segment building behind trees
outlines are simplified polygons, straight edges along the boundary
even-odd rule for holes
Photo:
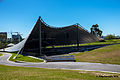
[[[7,32],[0,32],[0,41],[2,42],[6,42],[7,40]]]

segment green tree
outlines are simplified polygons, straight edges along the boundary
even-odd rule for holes
[[[98,36],[102,37],[100,36],[102,36],[102,31],[97,27],[99,27],[98,24],[94,24],[96,25],[92,25],[91,32],[91,34]]]
[[[106,36],[105,39],[108,40],[115,39],[115,35],[110,34]]]

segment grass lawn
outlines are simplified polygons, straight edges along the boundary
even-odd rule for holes
[[[94,62],[98,63],[113,64],[119,64],[120,66],[120,44],[116,45],[113,45],[104,47],[90,51],[80,53],[76,54],[68,54],[71,55],[75,55],[75,58],[77,62]]]
[[[53,69],[49,69],[35,68],[19,67],[8,66],[0,65],[0,80],[120,80],[120,74],[107,73],[99,72],[83,71],[67,70]],[[108,76],[106,77],[98,77],[100,76]],[[108,77],[110,76],[118,76],[116,77]]]
[[[1,57],[3,54],[0,54]]]
[[[120,43],[120,39],[114,39],[110,40],[105,40],[105,42],[98,42],[100,41],[89,43],[83,44],[79,44],[79,46],[84,46],[91,45],[95,45],[108,44],[113,44]],[[66,47],[77,46],[77,44],[72,44],[74,45],[66,45],[54,46],[55,48],[62,47]],[[48,46],[45,48],[52,48],[52,46]]]
[[[15,53],[11,53],[12,55],[9,60],[12,61],[19,61],[32,62],[43,62],[43,60],[33,58],[26,56],[22,56],[24,55],[19,54],[16,59],[12,59],[17,55]]]

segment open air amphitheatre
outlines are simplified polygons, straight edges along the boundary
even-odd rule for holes
[[[66,71],[72,70],[72,72],[76,72],[80,70],[80,73],[86,71],[87,75],[91,72],[88,71],[96,71],[94,72],[93,72],[95,75],[104,77],[104,74],[108,76],[106,77],[117,77],[118,78],[120,71],[120,67],[119,56],[116,51],[119,51],[120,41],[119,39],[108,40],[104,40],[90,33],[86,30],[84,29],[78,24],[73,25],[65,27],[59,28],[52,27],[47,24],[39,17],[34,27],[28,37],[23,40],[17,44],[11,47],[8,47],[3,49],[2,48],[0,53],[2,54],[0,58],[0,61],[1,67],[14,66],[20,66],[25,68],[26,69],[25,67],[34,67],[38,69],[39,68],[47,68],[51,70],[52,69],[62,69]],[[102,72],[110,72],[108,73],[100,73]],[[2,66],[3,65],[8,65],[6,66]],[[14,67],[10,67],[13,68],[14,70]],[[77,76],[79,75],[77,74],[76,74]],[[114,54],[112,53],[115,52]],[[98,71],[100,72],[95,72]],[[117,74],[112,74],[115,73]],[[101,75],[96,75],[99,74]],[[112,57],[112,61],[111,59]],[[117,60],[118,58],[118,62]]]
[[[23,2],[18,0],[18,2],[14,0],[10,2],[9,0],[0,0],[0,11],[1,9],[0,18],[0,75],[0,80],[120,80],[120,40],[119,31],[114,29],[120,29],[115,25],[119,25],[118,18],[120,18],[117,14],[120,13],[118,9],[120,8],[118,5],[120,1],[114,0],[116,1],[103,1],[105,0],[97,1],[90,1],[86,0],[84,1],[80,0],[76,2],[72,0],[66,2],[66,0],[55,0],[51,1],[45,0],[46,1],[40,0],[30,1],[26,0]],[[64,24],[68,26],[60,26]],[[74,21],[81,23],[74,23]],[[52,23],[55,26],[51,26]],[[7,5],[6,7],[2,5]],[[99,6],[95,4],[101,5]],[[57,25],[61,25],[58,27]]]

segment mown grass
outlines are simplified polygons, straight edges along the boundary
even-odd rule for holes
[[[78,53],[76,54],[68,54],[71,55],[75,55],[75,58],[77,62],[94,62],[98,63],[113,64],[119,64],[120,66],[120,44],[116,45],[113,45],[104,47],[90,51]]]
[[[108,44],[113,44],[120,43],[120,39],[114,39],[110,40],[105,40],[105,42],[99,42],[101,41],[94,42],[83,44],[79,44],[79,46],[86,46],[91,45],[95,45]],[[77,46],[77,44],[72,44],[74,45],[66,45],[54,46],[54,48],[64,47],[68,47]],[[52,46],[48,46],[45,48],[52,48]]]
[[[19,61],[32,62],[43,62],[43,60],[33,58],[26,56],[22,56],[24,55],[19,54],[16,59],[12,59],[17,55],[15,53],[11,53],[12,55],[9,60],[12,61]]]
[[[53,69],[49,69],[35,68],[19,67],[8,66],[0,65],[0,80],[120,80],[120,74],[107,73],[99,72],[83,71],[67,70]],[[99,76],[109,76],[107,77],[97,77]],[[110,76],[118,76],[116,77],[108,77]]]
[[[3,54],[0,54],[1,57]]]

